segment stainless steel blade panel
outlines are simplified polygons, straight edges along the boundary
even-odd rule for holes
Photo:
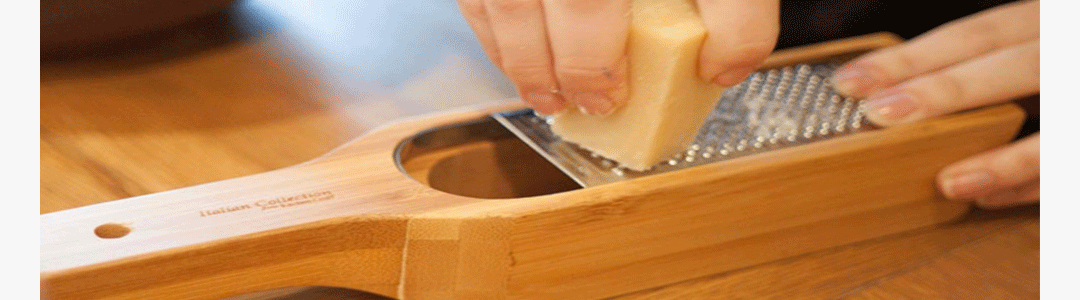
[[[725,90],[720,100],[686,150],[645,171],[636,171],[620,167],[618,163],[583,149],[554,135],[550,129],[550,120],[537,116],[529,109],[492,114],[494,118],[549,161],[585,188],[645,176],[653,175],[778,149],[791,147],[860,131],[866,128],[863,103],[852,98],[839,95],[826,80],[837,67],[835,63],[811,65],[799,65],[753,73],[743,82]]]

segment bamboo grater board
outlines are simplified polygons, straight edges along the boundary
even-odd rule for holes
[[[617,295],[947,221],[965,213],[968,205],[943,201],[933,188],[933,175],[946,164],[1009,141],[1022,121],[1022,111],[1011,105],[992,107],[904,126],[876,130],[792,148],[602,186],[528,198],[488,200],[458,196],[434,190],[423,184],[431,178],[409,178],[391,159],[399,142],[430,128],[484,118],[487,114],[521,108],[520,104],[504,104],[426,116],[387,125],[308,163],[262,174],[43,215],[41,219],[42,295],[51,299],[209,299],[288,286],[342,286],[405,299],[489,298],[540,299],[558,298],[593,299]],[[899,42],[895,37],[879,35],[777,53],[769,61],[786,65],[876,48]],[[201,210],[254,205],[260,201],[323,192],[333,196],[320,201],[268,209],[243,209],[201,217]],[[445,152],[409,158],[402,167],[410,174],[421,174],[459,155]],[[102,240],[91,232],[104,223],[120,223],[132,229],[128,236]],[[497,154],[498,142],[469,149],[480,156]]]

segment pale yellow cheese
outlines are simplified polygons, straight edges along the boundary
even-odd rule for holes
[[[576,110],[569,110],[553,117],[552,130],[563,139],[615,161],[628,168],[636,170],[647,169],[685,149],[719,99],[724,88],[704,81],[698,75],[697,63],[701,45],[706,35],[706,29],[697,13],[693,0],[633,0],[632,5],[632,23],[629,39],[629,98],[627,103],[608,116],[587,115]]]

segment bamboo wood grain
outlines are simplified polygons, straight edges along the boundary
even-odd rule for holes
[[[617,295],[951,220],[967,212],[967,204],[944,202],[933,188],[933,175],[945,164],[1009,141],[1019,126],[1023,112],[1009,104],[898,127],[871,131],[803,146],[609,185],[526,198],[487,200],[453,195],[427,187],[440,161],[459,157],[451,151],[420,156],[401,162],[416,180],[398,169],[393,158],[398,143],[426,129],[484,118],[487,113],[520,107],[509,103],[424,116],[386,125],[307,163],[266,173],[42,215],[42,295],[54,299],[209,299],[280,287],[317,285],[349,287],[393,297],[413,299],[484,298],[544,299],[559,298],[592,299]],[[897,41],[889,36],[876,36],[776,54],[785,62],[806,61],[884,46]],[[131,228],[126,236],[104,240],[93,233],[98,226],[112,223]],[[458,151],[486,151],[483,145],[464,147]]]
[[[1039,207],[1024,207],[1013,210],[999,211],[976,210],[957,221],[807,254],[741,269],[611,298],[613,300],[654,299],[844,299],[884,285],[891,292],[902,295],[881,295],[878,299],[904,298],[913,299],[935,298],[940,299],[981,298],[997,292],[1010,292],[1011,296],[1004,299],[1027,299],[1038,298],[1038,285],[1027,284],[1025,279],[1038,279],[1038,269],[1013,267],[1038,264],[1038,251],[1030,251],[1032,243],[1037,250],[1038,231],[1027,246],[1015,250],[1017,243],[996,243],[991,240],[1003,235],[1012,236],[1019,228],[1038,223]],[[960,251],[975,252],[983,255],[957,257],[953,254]],[[933,272],[920,271],[931,265],[938,265]]]

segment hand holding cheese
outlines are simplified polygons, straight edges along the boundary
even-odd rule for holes
[[[628,81],[632,60],[627,48],[631,29],[631,6],[646,6],[695,5],[691,0],[458,0],[461,9],[489,57],[515,84],[522,99],[540,113],[550,115],[572,108],[594,115],[609,115],[635,97]],[[762,61],[774,47],[779,30],[779,0],[699,0],[697,7],[708,35],[701,43],[700,54],[696,56],[690,70],[704,81],[726,86],[739,82]]]
[[[586,149],[616,161],[622,166],[637,170],[647,169],[685,149],[721,96],[724,87],[700,78],[696,71],[699,54],[706,35],[706,29],[691,1],[635,0],[633,4],[633,16],[629,38],[630,78],[629,82],[630,98],[625,106],[604,117],[591,116],[575,111],[568,111],[555,116],[552,129],[555,134]]]

